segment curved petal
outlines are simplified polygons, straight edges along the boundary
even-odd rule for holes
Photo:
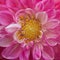
[[[33,6],[32,0],[20,0],[20,4],[21,2],[25,9],[26,8],[33,8],[34,4]],[[28,3],[27,4],[27,2],[28,2]]]
[[[38,11],[43,11],[44,9],[44,5],[41,1],[37,3],[35,7],[35,10]]]
[[[7,25],[13,22],[13,16],[9,13],[11,12],[5,11],[0,11],[0,24],[5,25]]]
[[[54,58],[54,52],[52,48],[48,46],[44,46],[42,53],[43,58],[47,60],[53,60]]]
[[[16,31],[21,28],[21,25],[19,24],[11,24],[9,25],[4,29],[8,32],[11,33],[12,33]]]
[[[56,17],[54,17],[60,20],[60,9],[58,10],[56,10]]]
[[[19,59],[22,60],[29,60],[30,50],[28,49],[24,49],[24,52],[23,50],[21,54],[20,52]]]
[[[52,38],[57,38],[59,35],[51,31],[46,31],[45,34],[47,39]]]
[[[56,10],[54,9],[47,11],[48,17],[51,18],[55,18],[56,16]]]
[[[48,18],[47,13],[45,12],[39,12],[36,14],[36,18],[39,19],[42,25],[46,23]]]
[[[56,41],[59,45],[60,43],[60,37],[59,35],[56,39]]]
[[[52,29],[56,28],[59,24],[59,21],[55,19],[52,19],[50,20],[44,25],[46,29]]]
[[[0,46],[3,47],[7,47],[11,45],[13,41],[13,38],[10,36],[6,36],[8,35],[5,36],[1,38],[0,39]]]
[[[44,6],[44,10],[47,11],[52,10],[54,7],[54,0],[43,0]]]
[[[54,39],[47,39],[46,41],[48,45],[52,46],[56,46],[57,44],[56,40]]]
[[[21,20],[25,21],[27,17],[29,19],[30,19],[32,15],[33,18],[34,13],[33,9],[29,8],[25,8],[27,9],[22,9],[17,11],[15,15],[16,19],[15,17],[16,22],[20,21],[21,23]],[[24,18],[25,18],[25,19],[24,20]]]
[[[13,45],[8,47],[3,50],[2,55],[4,58],[9,59],[14,59],[18,58],[19,55],[22,49],[19,44],[13,44]]]
[[[7,7],[17,10],[21,8],[22,8],[22,6],[19,1],[20,0],[6,0],[6,3]]]
[[[34,45],[32,53],[33,55],[33,59],[39,60],[41,57],[41,48],[40,44],[35,44],[37,45]]]

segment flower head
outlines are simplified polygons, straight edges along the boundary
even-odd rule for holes
[[[3,57],[7,59],[14,59],[19,58],[21,60],[29,60],[31,56],[33,58],[30,60],[37,60],[41,59],[41,55],[44,59],[51,60],[55,59],[54,58],[54,52],[52,47],[58,45],[56,44],[60,44],[59,40],[56,39],[60,36],[60,26],[59,28],[60,23],[59,18],[57,16],[57,10],[55,6],[54,0],[33,0],[35,1],[31,0],[8,0],[4,1],[4,0],[0,2],[4,2],[5,3],[1,3],[0,6],[1,10],[0,8],[0,46],[5,47],[7,47],[3,50],[2,55]]]

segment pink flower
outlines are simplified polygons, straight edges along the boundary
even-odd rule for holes
[[[60,23],[59,19],[60,15],[58,18],[57,15],[58,17],[57,13],[57,9],[56,9],[54,0],[33,0],[35,1],[31,0],[1,0],[0,9],[0,46],[3,47],[7,47],[3,50],[2,55],[3,57],[7,59],[14,59],[19,58],[19,60],[38,60],[42,58],[46,59],[47,60],[53,60],[54,58],[54,54],[53,47],[57,45],[58,44],[60,44],[59,35],[60,37]]]

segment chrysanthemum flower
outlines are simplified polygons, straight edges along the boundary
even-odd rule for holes
[[[47,60],[53,60],[54,58],[54,52],[52,47],[58,44],[60,44],[60,41],[57,39],[60,35],[60,30],[59,32],[60,26],[59,28],[60,22],[58,17],[57,19],[57,11],[53,0],[1,0],[0,7],[0,46],[3,47],[7,47],[3,50],[2,55],[3,57],[7,59],[14,59],[19,58],[19,60],[37,60],[41,59],[41,57]]]

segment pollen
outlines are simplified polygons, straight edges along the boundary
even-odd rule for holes
[[[29,20],[29,22],[28,20],[22,28],[22,33],[24,36],[26,38],[31,40],[36,38],[40,35],[40,31],[41,27],[38,21],[34,20]]]

